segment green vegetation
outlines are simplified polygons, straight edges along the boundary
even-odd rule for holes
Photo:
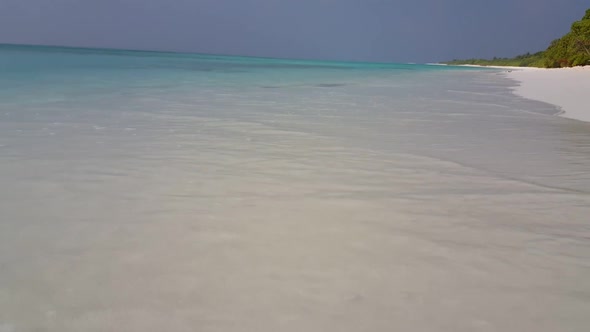
[[[544,53],[544,66],[550,68],[586,65],[590,64],[590,9],[588,9],[582,20],[573,23],[570,32],[561,38],[553,41],[549,47]]]
[[[529,53],[517,56],[513,58],[498,58],[494,57],[493,59],[478,59],[456,60],[445,62],[446,64],[453,65],[461,65],[465,64],[487,66],[510,66],[533,67],[540,67],[544,66],[544,60],[543,56],[544,52],[538,52],[534,54]]]
[[[539,67],[554,68],[590,65],[590,9],[588,9],[582,19],[573,23],[570,32],[565,35],[561,38],[553,41],[547,49],[547,50],[533,54],[528,53],[511,58],[494,58],[490,60],[484,59],[455,60],[444,63],[452,65],[466,64],[488,66],[488,65],[505,66]]]

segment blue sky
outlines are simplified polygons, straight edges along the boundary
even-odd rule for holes
[[[390,0],[0,0],[0,42],[186,51],[209,53],[321,59],[409,62],[428,62],[457,58],[507,56],[544,49],[551,41],[568,31],[572,22],[581,18],[590,4],[588,0]]]

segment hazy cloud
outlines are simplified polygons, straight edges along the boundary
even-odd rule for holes
[[[587,0],[561,0],[558,4],[553,0],[498,0],[494,1],[440,0],[387,1],[383,0],[125,0],[0,0],[0,42],[152,49],[269,56],[357,60],[426,62],[459,57],[476,57],[507,56],[528,51],[542,50],[553,39],[568,31],[572,21],[581,17],[585,9],[590,6]]]

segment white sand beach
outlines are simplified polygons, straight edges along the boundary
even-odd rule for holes
[[[508,77],[516,80],[522,83],[513,90],[518,95],[530,99],[534,99],[556,105],[562,108],[563,112],[560,115],[567,118],[590,122],[590,66],[580,67],[556,69],[524,68],[513,68],[514,70],[508,73]]]

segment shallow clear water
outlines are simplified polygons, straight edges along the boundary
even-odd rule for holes
[[[498,72],[427,66],[320,62],[141,52],[0,46],[0,331],[585,331],[590,323],[590,124],[556,117],[554,106],[516,97],[509,92],[514,83]]]

